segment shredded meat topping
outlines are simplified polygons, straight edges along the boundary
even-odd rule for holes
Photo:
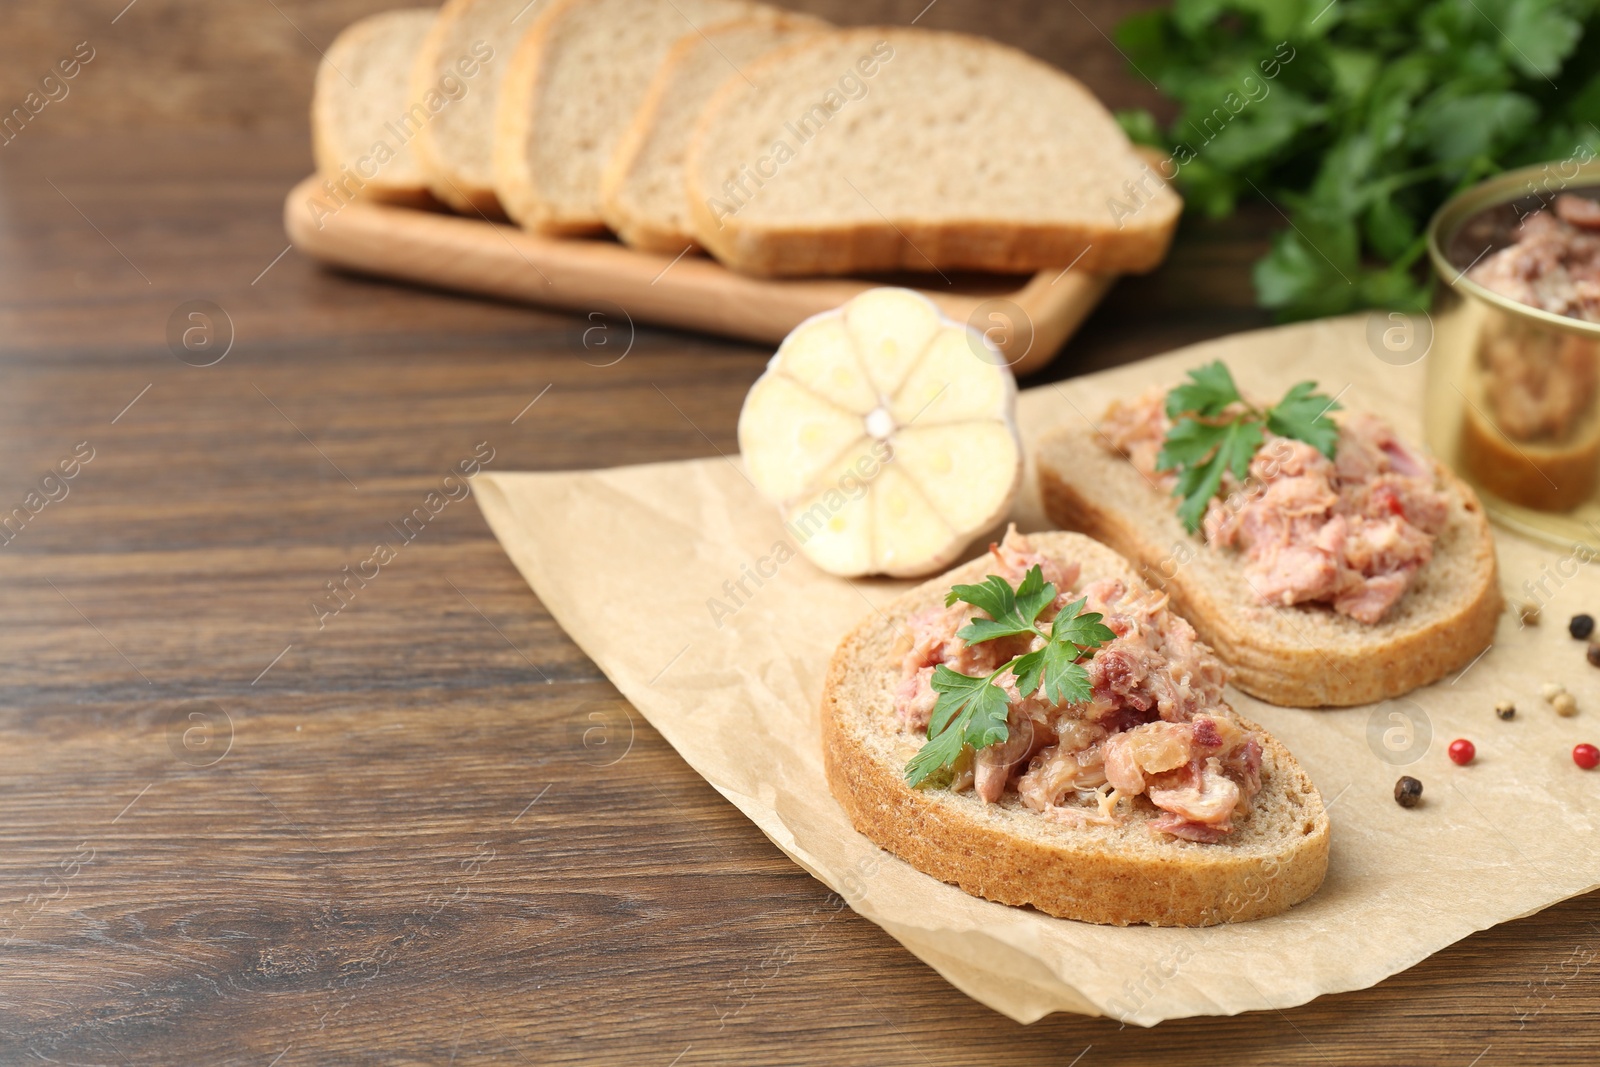
[[[1448,520],[1448,498],[1439,490],[1432,464],[1409,449],[1383,420],[1367,414],[1344,414],[1333,461],[1307,443],[1268,432],[1243,484],[1228,473],[1221,493],[1210,502],[1201,527],[1208,543],[1218,548],[1237,548],[1244,554],[1244,575],[1260,602],[1284,606],[1324,602],[1340,613],[1367,624],[1379,622],[1402,596],[1418,572],[1432,557],[1434,541]],[[1169,426],[1162,392],[1152,392],[1129,404],[1114,403],[1099,425],[1102,441],[1124,455],[1149,478],[1170,489],[1175,475],[1155,470],[1156,456]]]
[[[1515,441],[1551,440],[1558,443],[1568,439],[1594,404],[1597,381],[1597,346],[1593,340],[1569,334],[1561,334],[1505,316],[1488,321],[1480,339],[1477,357],[1484,376],[1484,395],[1496,426]]]
[[[1477,357],[1485,377],[1484,394],[1497,426],[1515,441],[1566,440],[1594,402],[1597,383],[1596,343],[1586,338],[1556,332],[1508,318],[1490,321],[1481,340]],[[1554,210],[1532,213],[1518,225],[1514,243],[1490,255],[1469,271],[1469,277],[1489,289],[1524,304],[1550,312],[1592,322],[1600,322],[1600,201],[1565,193],[1555,200]]]
[[[1222,701],[1226,671],[1188,623],[1168,610],[1166,595],[1105,578],[1076,588],[1081,568],[1039,554],[1014,527],[990,550],[993,572],[1016,586],[1035,563],[1057,588],[1057,599],[1040,614],[1043,623],[1080,596],[1116,635],[1086,665],[1092,690],[1088,702],[1056,705],[1041,692],[1022,698],[1010,674],[1000,676],[1009,699],[1007,740],[976,751],[969,768],[957,772],[952,788],[973,790],[987,802],[998,802],[1010,788],[1027,807],[1068,824],[1117,823],[1141,796],[1158,811],[1152,830],[1193,841],[1221,841],[1260,788],[1260,741],[1236,723]],[[1044,642],[1024,636],[968,645],[955,634],[982,611],[961,602],[925,611],[910,620],[912,643],[902,662],[895,708],[907,732],[924,733],[937,697],[930,684],[934,668],[941,664],[967,675],[985,674]]]
[[[1486,257],[1469,271],[1468,277],[1485,287],[1528,306],[1587,321],[1600,321],[1600,231],[1600,203],[1571,194],[1557,196],[1553,212],[1543,210],[1528,215],[1517,228],[1514,243]]]

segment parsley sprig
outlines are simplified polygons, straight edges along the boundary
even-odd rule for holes
[[[1261,410],[1243,399],[1227,367],[1220,360],[1189,372],[1189,381],[1168,392],[1165,409],[1171,423],[1156,464],[1158,470],[1178,472],[1173,495],[1181,498],[1178,514],[1190,534],[1199,530],[1210,500],[1218,493],[1225,472],[1231,470],[1240,481],[1246,478],[1251,460],[1263,444],[1265,431],[1311,444],[1330,459],[1334,456],[1338,435],[1338,425],[1322,416],[1341,408],[1336,400],[1314,392],[1315,382],[1297,382],[1276,405]]]
[[[1176,180],[1191,211],[1215,217],[1233,214],[1236,204],[1249,204],[1276,222],[1276,207],[1288,217],[1253,270],[1257,300],[1287,318],[1310,318],[1375,306],[1421,311],[1429,306],[1426,222],[1449,194],[1501,169],[1551,160],[1551,176],[1600,152],[1600,4],[1593,0],[1256,0],[1179,0],[1127,17],[1113,34],[1122,53],[1174,103],[1160,121],[1144,110],[1119,115],[1132,136],[1175,154]],[[1548,203],[1549,184],[1537,190]]]
[[[1013,658],[986,676],[967,676],[940,664],[936,668],[930,685],[939,695],[927,726],[928,741],[906,767],[907,782],[916,787],[936,773],[951,769],[968,745],[975,750],[1007,740],[1009,697],[996,680],[1009,671],[1015,676],[1018,695],[1024,698],[1041,690],[1056,704],[1086,702],[1092,693],[1084,663],[1099,648],[1117,635],[1101,622],[1102,614],[1084,611],[1086,597],[1063,607],[1045,631],[1037,622],[1038,615],[1057,598],[1056,586],[1044,581],[1041,566],[1034,565],[1014,590],[1003,578],[990,574],[981,585],[955,585],[944,601],[947,607],[960,601],[985,611],[989,618],[975,616],[956,635],[970,645],[1012,636],[1043,636],[1044,646]]]

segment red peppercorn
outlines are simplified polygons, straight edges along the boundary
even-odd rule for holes
[[[1579,767],[1585,770],[1591,770],[1600,764],[1600,751],[1594,744],[1582,743],[1575,746],[1572,753],[1573,760]]]
[[[1471,763],[1475,757],[1475,745],[1468,739],[1458,739],[1450,743],[1448,750],[1449,757],[1454,763],[1464,766]]]

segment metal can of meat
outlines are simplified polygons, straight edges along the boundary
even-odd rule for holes
[[[1492,517],[1510,528],[1560,544],[1600,546],[1600,261],[1600,163],[1591,156],[1506,172],[1457,194],[1436,213],[1428,229],[1428,249],[1438,277],[1424,414],[1428,447],[1474,487]]]

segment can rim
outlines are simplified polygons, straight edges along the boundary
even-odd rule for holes
[[[1427,230],[1427,247],[1436,275],[1449,288],[1495,307],[1509,314],[1554,329],[1600,340],[1600,322],[1591,322],[1533,307],[1494,291],[1467,277],[1467,271],[1458,268],[1446,258],[1442,247],[1456,236],[1462,226],[1484,210],[1509,203],[1524,195],[1533,179],[1545,179],[1552,164],[1559,166],[1569,161],[1551,161],[1506,171],[1478,183],[1452,196],[1432,215]],[[1558,192],[1592,189],[1600,192],[1600,159],[1578,164],[1577,174],[1571,179],[1563,179]]]

